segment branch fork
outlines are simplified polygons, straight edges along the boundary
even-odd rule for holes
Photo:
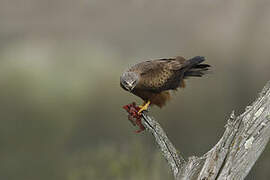
[[[244,113],[236,117],[233,111],[225,126],[225,131],[223,135],[216,145],[209,151],[200,157],[191,157],[186,161],[177,151],[158,122],[154,118],[149,116],[147,112],[143,112],[139,117],[135,115],[138,110],[135,103],[129,106],[123,107],[128,111],[130,120],[134,125],[138,125],[140,128],[139,132],[143,131],[144,128],[152,134],[157,144],[173,173],[175,180],[187,180],[191,179],[204,180],[215,180],[232,179],[241,180],[245,178],[265,148],[270,138],[270,82],[268,82],[260,94],[258,98],[252,105],[247,107]]]

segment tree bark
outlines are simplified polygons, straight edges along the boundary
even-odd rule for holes
[[[252,167],[263,151],[269,140],[270,134],[270,80],[260,94],[256,101],[251,106],[247,106],[245,112],[237,117],[232,113],[225,127],[225,131],[222,137],[215,146],[201,157],[189,157],[187,161],[179,154],[160,125],[155,119],[144,112],[143,114],[142,123],[148,131],[152,133],[163,155],[167,161],[170,168],[171,169],[176,180],[188,180],[192,179],[203,180],[240,180],[245,178],[248,174]]]

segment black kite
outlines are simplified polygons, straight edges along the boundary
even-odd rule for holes
[[[168,58],[152,60],[147,61],[136,64],[124,72],[120,79],[120,84],[122,88],[138,96],[144,100],[144,105],[140,107],[139,113],[147,109],[149,105],[156,105],[162,108],[170,98],[170,90],[175,90],[180,87],[184,89],[185,85],[184,79],[191,77],[202,77],[211,65],[201,63],[206,59],[204,57],[198,56],[192,58],[188,60],[179,56],[175,58]]]

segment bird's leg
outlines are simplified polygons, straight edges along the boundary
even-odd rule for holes
[[[140,110],[139,108],[138,114],[141,114],[142,111],[147,110],[151,102],[148,100],[147,102],[143,102],[145,103],[141,106],[139,106]]]

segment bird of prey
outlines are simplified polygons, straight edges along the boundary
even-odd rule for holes
[[[190,77],[200,77],[204,75],[207,71],[211,65],[201,63],[206,59],[204,57],[198,56],[192,58],[187,60],[180,56],[175,57],[177,58],[166,58],[146,61],[136,64],[125,71],[120,78],[120,84],[123,89],[130,92],[144,100],[144,103],[140,108],[138,112],[140,114],[142,111],[147,110],[149,105],[155,105],[159,107],[163,107],[170,98],[170,91],[185,87],[185,82],[184,80]]]

